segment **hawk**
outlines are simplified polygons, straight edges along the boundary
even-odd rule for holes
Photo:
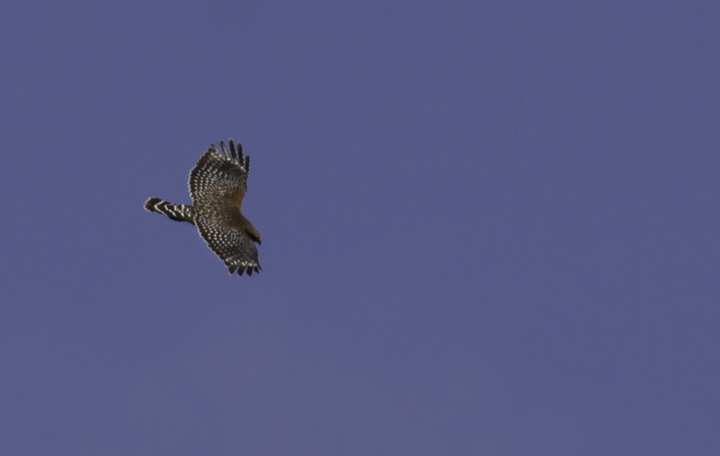
[[[243,156],[241,143],[235,144],[231,138],[227,147],[224,141],[220,141],[220,150],[213,143],[200,158],[190,173],[188,185],[193,205],[174,204],[156,197],[149,198],[143,206],[146,210],[166,215],[172,220],[188,222],[196,226],[200,235],[209,247],[228,267],[230,274],[250,275],[261,270],[255,243],[261,244],[260,234],[252,224],[241,212],[242,202],[247,190],[247,180],[249,168],[249,156]]]

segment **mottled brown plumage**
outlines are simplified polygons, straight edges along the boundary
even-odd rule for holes
[[[231,274],[237,271],[239,275],[246,273],[250,275],[261,270],[255,243],[261,244],[260,234],[252,224],[241,212],[242,202],[247,190],[247,181],[249,166],[249,156],[243,156],[242,147],[229,139],[229,148],[221,140],[219,149],[213,144],[200,158],[190,173],[188,185],[193,205],[176,205],[155,197],[148,199],[145,204],[145,208],[150,211],[164,214],[176,221],[186,221],[194,224],[210,249],[225,263]]]

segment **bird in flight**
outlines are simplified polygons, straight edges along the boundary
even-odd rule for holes
[[[261,270],[256,243],[261,244],[260,234],[252,224],[241,212],[242,202],[247,190],[247,180],[250,162],[248,156],[243,156],[242,145],[230,139],[227,146],[222,140],[219,148],[213,143],[200,158],[190,173],[188,182],[192,205],[174,204],[156,197],[148,198],[143,207],[149,211],[166,215],[172,220],[188,222],[196,226],[200,235],[209,247],[228,267],[230,274],[250,275]]]

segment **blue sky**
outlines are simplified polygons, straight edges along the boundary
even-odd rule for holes
[[[5,159],[0,175],[3,196],[0,327],[0,450],[3,454],[424,455],[453,454],[528,455],[714,454],[718,452],[720,248],[719,240],[720,8],[710,2],[470,2],[331,1],[9,2],[0,5],[0,45],[3,57],[0,143]],[[189,226],[141,210],[149,195],[188,204],[187,174],[208,144],[231,137],[241,142],[253,162],[243,211],[262,234],[260,276],[232,277]]]

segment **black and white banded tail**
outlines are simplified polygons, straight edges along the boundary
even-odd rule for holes
[[[178,204],[174,204],[156,197],[151,197],[145,202],[144,207],[147,211],[163,214],[176,221],[185,221],[194,224],[193,207],[189,205]]]

